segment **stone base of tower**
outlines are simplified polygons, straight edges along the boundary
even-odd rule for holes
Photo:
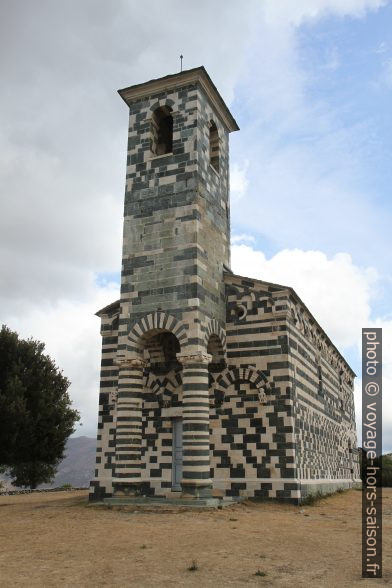
[[[231,499],[205,498],[194,499],[172,498],[150,498],[146,497],[134,498],[127,498],[114,497],[110,498],[105,498],[102,502],[104,504],[120,506],[134,505],[139,506],[150,506],[165,507],[169,506],[176,507],[199,508],[222,508],[231,505],[239,500],[235,501]]]
[[[353,488],[362,488],[362,481],[359,479],[333,479],[327,480],[304,480],[299,483],[300,491],[300,498],[299,503],[305,502],[313,497],[327,496],[339,491],[346,490]]]
[[[287,481],[278,480],[265,482],[244,479],[240,481],[232,480],[218,481],[209,487],[185,487],[181,492],[175,492],[170,489],[154,488],[149,482],[144,482],[138,489],[138,494],[134,493],[134,488],[128,490],[125,486],[119,490],[114,484],[114,490],[110,492],[98,482],[93,482],[90,488],[89,501],[117,505],[135,504],[146,505],[164,505],[206,507],[218,507],[246,500],[257,501],[279,500],[281,502],[298,505],[316,497],[327,496],[339,491],[354,488],[361,488],[362,484],[360,479],[293,480]]]
[[[89,492],[89,496],[88,498],[89,502],[102,502],[104,499],[109,498],[113,495],[112,490],[110,484],[110,489],[103,484],[102,484],[97,480],[93,480],[90,484]]]

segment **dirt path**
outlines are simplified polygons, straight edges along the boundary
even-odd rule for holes
[[[361,580],[361,492],[352,491],[325,499],[316,505],[300,508],[292,506],[248,503],[214,511],[136,510],[132,508],[109,508],[86,505],[87,492],[40,494],[0,497],[0,586],[59,587],[163,587],[184,586],[197,587],[250,586],[343,587],[392,585],[392,489],[385,489],[383,529],[384,578],[379,580]],[[188,570],[194,560],[198,569]]]

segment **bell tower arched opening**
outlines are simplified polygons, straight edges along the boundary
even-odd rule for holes
[[[172,109],[168,106],[157,107],[152,116],[152,126],[151,151],[153,155],[157,156],[171,153],[173,149],[173,124]]]
[[[209,132],[209,146],[210,154],[209,154],[211,166],[215,169],[215,171],[219,173],[219,136],[217,127],[214,121],[210,121]]]

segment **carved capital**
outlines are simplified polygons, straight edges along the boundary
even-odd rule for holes
[[[204,352],[197,352],[187,355],[185,354],[181,355],[177,355],[177,360],[184,365],[186,364],[193,363],[203,363],[207,364],[211,362],[212,358],[212,356],[211,355]]]
[[[130,358],[126,360],[126,362],[127,366],[132,367],[139,367],[143,369],[146,367],[147,363],[147,361],[142,358],[134,357],[135,358]]]
[[[122,358],[117,360],[116,363],[120,369],[138,368],[143,369],[146,367],[147,363],[148,362],[141,357],[132,357],[130,358]]]

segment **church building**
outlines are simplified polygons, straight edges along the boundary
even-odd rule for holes
[[[230,262],[229,134],[240,129],[203,66],[122,89],[119,93],[129,110],[129,118],[120,299],[100,310],[102,349],[96,467],[90,490],[90,501],[110,499],[201,501],[219,499],[270,498],[298,504],[309,494],[351,487],[359,481],[353,394],[354,372],[292,288],[233,274]]]

